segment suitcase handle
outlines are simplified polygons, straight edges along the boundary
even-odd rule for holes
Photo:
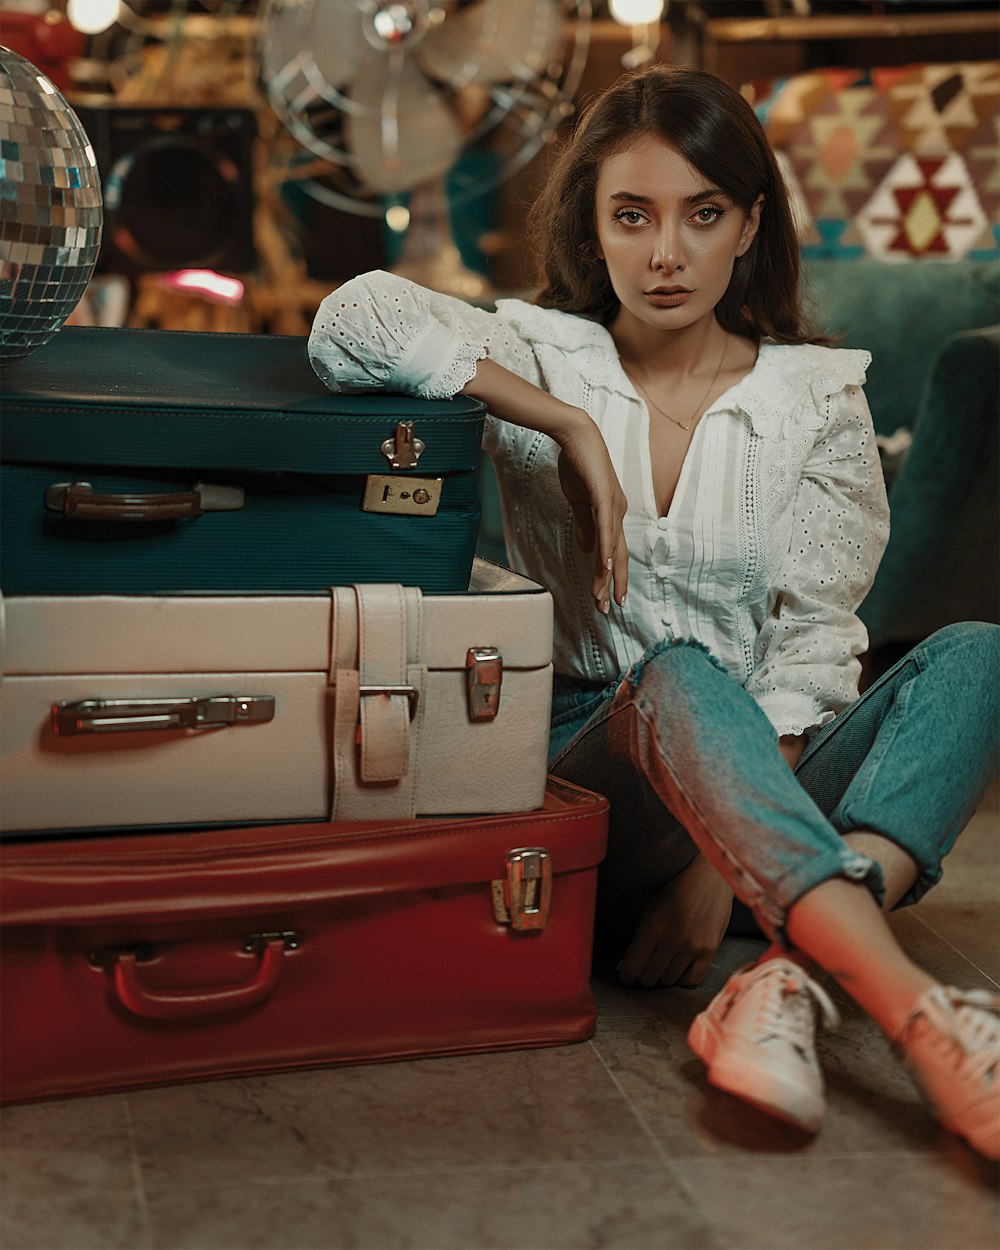
[[[144,984],[138,964],[139,952],[132,947],[108,952],[113,965],[113,983],[120,1002],[129,1011],[142,1018],[165,1021],[192,1020],[238,1010],[243,1010],[261,1003],[273,993],[282,974],[285,949],[298,947],[296,935],[280,933],[261,934],[256,947],[260,957],[256,971],[247,981],[238,984],[215,988],[200,988],[192,990],[154,991]]]
[[[114,700],[92,699],[58,702],[51,705],[50,721],[53,734],[59,736],[157,730],[206,729],[227,725],[268,722],[274,720],[276,700],[272,695],[227,695],[136,700]]]
[[[61,513],[69,519],[109,521],[150,522],[200,517],[204,512],[241,510],[245,502],[245,490],[241,487],[198,482],[189,492],[161,493],[94,493],[91,483],[79,481],[52,485],[45,490],[45,504],[48,509]]]

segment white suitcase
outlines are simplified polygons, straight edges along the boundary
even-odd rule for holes
[[[271,595],[25,596],[5,600],[0,727],[0,829],[5,835],[88,829],[316,820],[410,819],[415,816],[515,812],[537,809],[544,799],[551,691],[552,601],[547,590],[515,574],[477,559],[469,594],[429,594],[393,584],[335,588],[328,594]]]

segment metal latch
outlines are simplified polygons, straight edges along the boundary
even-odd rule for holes
[[[249,934],[243,938],[242,947],[245,952],[252,953],[259,953],[270,940],[282,940],[285,950],[297,950],[301,943],[300,935],[295,931],[260,931]]]
[[[498,712],[503,672],[503,660],[501,652],[495,647],[472,647],[467,650],[466,662],[467,696],[468,714],[470,721],[494,720]]]
[[[413,420],[398,422],[394,436],[382,442],[380,449],[393,469],[412,469],[416,466],[420,457],[426,448],[425,443],[415,435]]]
[[[153,944],[149,942],[137,942],[113,946],[101,946],[87,952],[86,957],[91,966],[98,968],[106,968],[114,965],[120,954],[128,953],[134,955],[137,962],[149,962],[155,957],[155,949]]]
[[[506,877],[491,882],[494,917],[499,924],[510,924],[517,931],[539,931],[544,929],[550,914],[552,889],[552,865],[550,853],[545,848],[521,848],[508,853],[506,865]]]
[[[361,509],[367,512],[430,516],[436,515],[440,503],[443,478],[401,478],[388,475],[368,475]]]
[[[204,729],[225,725],[268,722],[274,719],[276,697],[269,695],[244,696],[222,695],[204,697],[149,699],[140,701],[92,699],[73,702],[61,701],[51,706],[51,727],[55,735],[95,734],[132,731],[169,730],[181,728]]]

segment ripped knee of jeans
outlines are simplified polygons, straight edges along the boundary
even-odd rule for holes
[[[622,679],[633,687],[637,687],[641,681],[647,665],[660,656],[674,649],[680,648],[702,654],[715,668],[728,675],[728,671],[706,645],[696,638],[690,636],[686,637],[671,637],[659,640],[647,647],[640,658],[629,667]]]

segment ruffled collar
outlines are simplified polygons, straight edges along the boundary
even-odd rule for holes
[[[760,346],[757,360],[752,370],[719,399],[713,408],[739,411],[747,415],[755,432],[765,438],[778,439],[786,436],[789,429],[818,429],[823,425],[825,400],[848,386],[864,384],[871,355],[868,351],[853,349],[833,349],[813,344],[787,345],[765,341]]]
[[[822,425],[824,400],[849,385],[863,385],[872,356],[866,350],[833,349],[815,345],[788,345],[762,342],[754,368],[716,401],[711,410],[745,413],[757,435],[774,440],[784,437],[789,423],[796,429],[817,429]],[[632,396],[636,393],[621,367],[612,336],[606,327],[578,315],[538,307],[518,299],[497,300],[497,312],[526,338],[573,355],[572,366],[589,384]]]

